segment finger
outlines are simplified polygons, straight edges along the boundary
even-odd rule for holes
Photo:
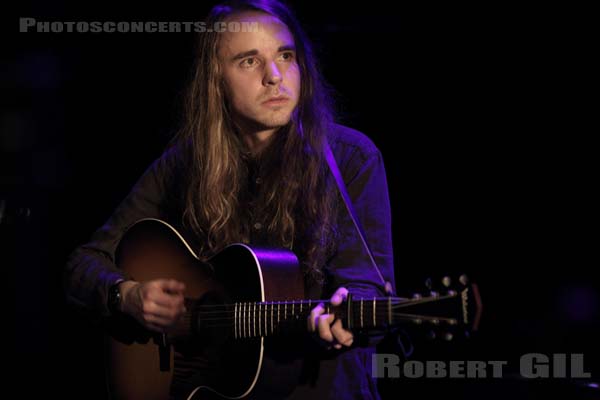
[[[339,287],[336,291],[331,298],[331,304],[335,306],[339,305],[347,298],[348,294],[348,290],[343,287]]]
[[[182,315],[184,311],[183,307],[170,307],[163,306],[154,302],[148,301],[144,302],[143,309],[143,313],[146,315],[153,315],[157,317],[169,319],[173,320],[178,318]]]
[[[172,279],[162,279],[157,281],[158,286],[164,291],[166,292],[175,294],[176,293],[182,293],[185,289],[185,284],[179,281]]]
[[[166,318],[152,314],[144,314],[143,317],[146,325],[151,324],[160,328],[163,329],[173,324],[173,320],[169,318]]]
[[[142,295],[144,302],[151,301],[165,307],[176,309],[183,309],[184,301],[184,296],[182,292],[176,292],[170,291],[168,282],[172,283],[177,281],[158,280],[153,282],[144,290]]]
[[[335,321],[331,327],[331,332],[336,341],[340,345],[335,347],[339,349],[342,345],[348,347],[352,345],[353,341],[353,333],[343,328],[342,321],[340,320]]]
[[[331,331],[330,325],[334,320],[335,316],[332,314],[326,314],[318,316],[318,328],[319,336],[324,340],[328,342],[333,342],[334,338]]]
[[[310,332],[315,332],[317,324],[317,320],[320,315],[325,311],[324,305],[323,303],[319,303],[316,307],[312,309],[308,319],[308,328]]]
[[[182,294],[173,295],[164,293],[165,292],[158,292],[160,293],[155,293],[148,296],[148,300],[160,306],[165,307],[171,309],[175,309],[179,310],[184,308],[184,298]]]

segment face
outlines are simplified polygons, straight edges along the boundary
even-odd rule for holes
[[[293,36],[282,22],[273,16],[257,12],[244,12],[231,17],[228,21],[257,23],[258,29],[254,32],[223,32],[219,44],[219,59],[223,71],[226,93],[238,125],[261,130],[275,129],[288,123],[298,102],[300,87],[300,74],[297,62]]]

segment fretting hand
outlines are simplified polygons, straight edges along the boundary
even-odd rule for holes
[[[331,346],[340,350],[343,346],[351,346],[353,342],[353,333],[343,328],[342,321],[335,318],[335,314],[325,314],[325,308],[322,302],[312,310],[308,319],[308,328],[310,332],[314,332],[318,331],[319,337]],[[339,287],[331,298],[331,305],[336,306],[340,305],[348,296],[348,290],[343,287]]]

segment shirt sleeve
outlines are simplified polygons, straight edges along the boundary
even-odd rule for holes
[[[379,150],[374,147],[367,151],[360,149],[354,152],[349,161],[341,169],[357,217],[364,230],[366,240],[373,254],[376,263],[385,281],[390,283],[395,289],[391,227],[391,213],[385,169],[383,159]],[[327,265],[332,291],[342,286],[347,288],[355,299],[371,299],[376,296],[385,296],[385,286],[372,263],[342,200],[340,200],[339,223],[339,239],[338,250]]]
[[[68,303],[88,314],[94,319],[111,315],[107,306],[108,289],[116,282],[130,278],[115,264],[115,251],[120,240],[128,228],[142,218],[161,218],[160,207],[162,192],[158,171],[159,160],[156,160],[144,173],[104,225],[93,234],[90,241],[76,248],[69,256],[66,267],[64,277],[65,290]]]

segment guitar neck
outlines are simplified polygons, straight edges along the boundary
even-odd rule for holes
[[[435,324],[443,322],[453,325],[458,323],[455,317],[456,312],[452,311],[451,316],[444,316],[448,313],[433,314],[427,310],[428,304],[441,302],[447,300],[460,298],[455,292],[448,295],[414,299],[409,299],[393,297],[378,297],[367,299],[348,299],[340,306],[333,306],[328,300],[312,300],[261,302],[245,302],[228,304],[208,305],[197,305],[195,312],[201,328],[212,328],[225,329],[237,339],[246,338],[264,337],[302,330],[306,330],[307,320],[312,309],[321,303],[327,313],[332,313],[343,322],[345,328],[349,330],[365,330],[380,329],[411,321],[417,323],[429,321]],[[439,304],[435,305],[439,312]]]

